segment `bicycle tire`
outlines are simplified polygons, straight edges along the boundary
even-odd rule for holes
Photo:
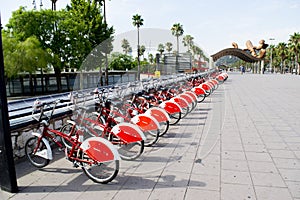
[[[171,120],[170,123],[169,121],[170,125],[175,125],[180,121],[182,113],[180,112],[176,112],[178,113],[170,114],[169,115]]]
[[[62,126],[60,130],[60,132],[64,133],[68,135],[69,135],[72,128],[72,125],[70,124],[66,124]],[[72,143],[71,143],[64,138],[62,136],[61,139],[66,148],[71,149],[72,147]],[[73,133],[74,134],[69,137],[75,137],[75,134],[77,130],[76,131],[76,127]]]
[[[182,112],[183,110],[181,117],[181,118],[185,118],[189,112],[190,112],[189,107],[185,107],[187,108],[182,108]]]
[[[92,131],[87,131],[89,137],[93,137],[97,136],[102,137],[102,135],[103,131],[99,129],[93,127],[96,127],[97,125],[98,124],[91,123],[87,123],[87,125],[93,128],[94,128],[94,132],[96,133],[90,132]],[[105,124],[105,119],[101,116],[98,120],[98,115],[94,114],[93,115],[89,115],[91,116],[87,117],[93,121],[96,121],[101,124]],[[97,133],[97,135],[94,134]]]
[[[153,145],[158,141],[159,137],[159,130],[155,130],[151,131],[143,131],[144,135],[145,135],[146,139],[144,142],[144,146],[149,147]]]
[[[139,157],[140,157],[144,150],[144,142],[142,139],[142,141],[130,143],[128,144],[119,144],[117,148],[119,154],[122,160],[126,160],[130,161],[131,160],[135,160]]]
[[[161,137],[165,135],[169,129],[170,124],[169,121],[166,121],[158,123],[160,124],[159,135],[159,137]]]
[[[204,101],[206,97],[206,95],[201,95],[197,96],[197,100],[199,104],[200,103]]]
[[[33,150],[37,147],[39,137],[32,137],[28,139],[25,144],[25,154],[30,163],[34,166],[38,168],[42,168],[48,165],[50,161],[50,160],[37,155],[33,154]],[[38,152],[47,150],[47,149],[46,145],[43,140],[41,140],[39,145]]]
[[[119,171],[119,160],[113,160],[111,161],[98,163],[90,165],[84,162],[81,162],[81,165],[82,169],[87,176],[93,181],[97,183],[106,184],[112,181],[117,175]],[[84,160],[89,161],[95,162],[95,160],[91,159],[88,155],[81,151],[79,153],[80,158]]]

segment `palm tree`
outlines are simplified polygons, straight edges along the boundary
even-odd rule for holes
[[[194,43],[193,40],[194,39],[191,35],[187,35],[183,37],[183,41],[182,41],[185,47],[186,46],[188,48],[187,52],[190,52],[192,47]]]
[[[172,46],[174,45],[170,42],[168,42],[165,44],[166,50],[169,54],[172,50]]]
[[[128,54],[130,50],[130,48],[131,48],[128,40],[124,38],[121,42],[122,43],[121,46],[123,48],[123,52],[126,54]]]
[[[177,41],[177,53],[179,53],[179,37],[183,35],[184,32],[183,27],[180,23],[176,23],[174,24],[173,25],[171,29],[172,33],[172,35],[174,35],[176,37]]]
[[[157,51],[160,52],[161,58],[162,56],[162,54],[165,50],[165,46],[164,45],[160,43],[158,46],[158,47]]]
[[[146,50],[146,47],[143,45],[140,46],[139,56],[143,56],[144,59],[144,54]]]
[[[300,34],[298,33],[294,33],[294,35],[290,35],[289,43],[289,47],[290,51],[292,51],[294,53],[295,57],[295,62],[296,62],[298,66],[297,70],[297,74],[300,75],[300,68],[299,61],[300,45]]]
[[[283,42],[279,42],[281,43],[278,43],[276,50],[276,54],[281,58],[281,63],[280,72],[283,73],[284,62],[286,57],[287,57],[287,44]]]
[[[139,28],[143,25],[143,21],[145,21],[140,17],[142,16],[137,14],[132,17],[133,23],[133,25],[137,27],[138,44],[137,49],[138,66],[138,71],[137,80],[140,80],[140,61],[139,54],[140,50],[138,49],[140,49],[139,42]]]

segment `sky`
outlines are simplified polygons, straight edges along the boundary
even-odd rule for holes
[[[107,21],[109,25],[114,27],[116,40],[136,34],[136,29],[132,23],[132,16],[136,14],[141,15],[144,20],[144,24],[141,28],[141,43],[150,48],[157,48],[157,42],[165,44],[168,36],[175,47],[175,37],[172,37],[170,30],[173,24],[180,23],[183,27],[184,31],[184,35],[191,35],[194,39],[194,43],[201,47],[207,55],[212,55],[223,49],[232,47],[232,42],[236,42],[240,48],[245,48],[245,44],[247,40],[252,41],[253,45],[257,45],[262,38],[269,44],[277,44],[281,42],[287,43],[290,36],[296,32],[300,33],[300,0],[252,0],[248,1],[234,0],[187,0],[185,1],[173,0],[111,0],[106,2]],[[1,19],[3,28],[7,24],[12,12],[22,6],[26,6],[28,10],[33,8],[32,0],[6,0],[5,6],[2,0],[1,13]],[[70,3],[70,0],[58,0],[56,5],[58,10]],[[43,10],[47,8],[51,9],[51,0],[42,0],[43,6]],[[39,10],[40,0],[36,0],[36,5]],[[268,40],[273,37],[276,40]]]

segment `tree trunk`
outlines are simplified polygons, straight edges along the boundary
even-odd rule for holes
[[[61,70],[58,68],[54,68],[56,78],[57,86],[57,92],[61,92],[62,91],[61,78]]]
[[[29,74],[29,86],[30,90],[30,94],[32,97],[34,93],[33,89],[33,85],[32,74]]]

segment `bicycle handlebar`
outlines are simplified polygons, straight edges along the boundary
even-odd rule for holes
[[[72,102],[68,99],[60,99],[52,101],[44,102],[42,102],[37,99],[34,103],[33,105],[32,118],[40,122],[46,117],[46,119],[48,122],[51,118],[53,114],[57,104],[59,103],[63,103],[70,102],[70,103]],[[54,105],[50,114],[51,115],[48,115],[44,114],[46,106],[50,108],[50,105]],[[39,117],[33,116],[38,113],[37,112],[37,111],[40,111]]]

